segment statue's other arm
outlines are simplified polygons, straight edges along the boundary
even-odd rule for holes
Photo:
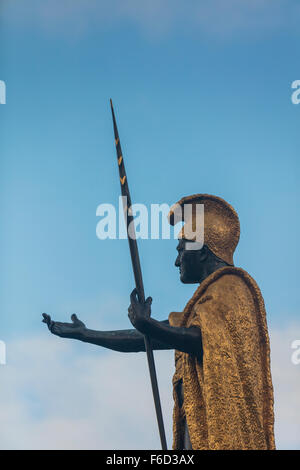
[[[136,289],[134,289],[130,297],[131,303],[128,310],[130,320],[134,327],[141,333],[150,337],[152,341],[156,341],[161,342],[171,349],[175,349],[183,352],[196,355],[201,358],[203,353],[201,329],[196,326],[187,327],[178,327],[170,326],[169,323],[163,323],[151,318],[151,308],[152,298],[150,297],[143,303],[139,302]]]
[[[151,339],[151,341],[162,342],[165,344],[165,349],[175,349],[187,353],[196,355],[201,357],[202,353],[202,338],[200,329],[194,326],[186,328],[184,327],[174,327],[156,320],[151,317],[136,324],[136,328],[142,333],[148,335]]]
[[[43,322],[46,323],[50,331],[54,334],[60,337],[75,339],[107,348],[113,350],[121,352],[138,352],[145,351],[144,336],[137,329],[109,331],[101,331],[91,330],[85,327],[85,324],[77,318],[77,317],[74,313],[71,317],[72,323],[68,323],[54,322],[49,315],[43,313]],[[173,348],[159,341],[154,340],[151,343],[154,350],[172,349]],[[161,324],[168,324],[168,320],[164,320]]]

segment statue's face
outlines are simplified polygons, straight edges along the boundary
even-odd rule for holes
[[[193,250],[189,249],[186,249],[186,244],[189,243],[189,244],[194,243],[183,239],[180,239],[177,247],[178,255],[175,262],[175,266],[179,268],[180,274],[180,278],[181,282],[186,283],[200,283],[203,279],[203,272],[204,264],[207,259],[207,254],[205,246],[201,249],[197,249]],[[195,248],[197,245],[195,242]]]

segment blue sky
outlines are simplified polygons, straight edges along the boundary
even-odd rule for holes
[[[118,2],[18,1],[3,0],[0,11],[0,79],[7,83],[7,104],[0,106],[1,132],[1,199],[2,219],[1,242],[1,339],[13,344],[41,337],[54,351],[60,339],[49,337],[39,319],[43,310],[64,322],[74,311],[92,329],[130,328],[127,313],[130,292],[134,286],[126,240],[99,241],[96,237],[96,208],[101,203],[118,204],[119,189],[109,99],[113,98],[133,202],[173,204],[183,196],[195,193],[211,193],[227,199],[238,211],[241,223],[241,237],[235,259],[236,264],[246,269],[259,283],[266,303],[269,327],[275,331],[293,331],[300,336],[298,288],[299,192],[299,142],[300,106],[291,103],[291,83],[299,78],[299,1],[219,2],[162,2]],[[153,297],[153,316],[164,320],[171,310],[180,311],[196,287],[181,285],[174,266],[176,240],[146,240],[139,243],[146,294]],[[111,353],[86,345],[71,345],[73,355],[89,354],[102,358]],[[17,394],[30,419],[27,395]],[[57,358],[62,368],[71,353],[63,351]],[[299,382],[300,367],[293,366],[292,377]],[[289,359],[289,342],[281,344],[277,342]],[[13,438],[6,446],[18,446],[18,440]],[[45,408],[44,398],[39,396],[40,410]],[[300,429],[300,416],[292,424]]]

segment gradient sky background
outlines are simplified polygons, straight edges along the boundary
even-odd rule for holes
[[[7,83],[7,105],[0,105],[1,139],[1,205],[0,338],[7,343],[7,366],[1,366],[0,411],[3,424],[0,434],[0,448],[159,448],[145,359],[142,354],[127,357],[92,346],[50,336],[41,321],[41,313],[45,311],[59,321],[67,321],[74,311],[89,327],[96,329],[130,328],[127,312],[133,280],[126,240],[101,241],[96,238],[96,208],[101,203],[118,204],[119,190],[109,99],[113,98],[133,202],[173,204],[183,196],[195,193],[217,194],[232,204],[240,215],[241,237],[234,263],[247,270],[260,285],[267,308],[272,350],[272,365],[276,405],[276,435],[278,448],[300,448],[300,419],[298,395],[300,384],[300,367],[291,363],[291,341],[300,338],[298,270],[299,212],[299,144],[300,106],[291,103],[292,82],[300,78],[300,2],[291,0],[197,1],[162,0],[66,1],[2,0],[0,7],[0,79]],[[153,317],[163,320],[172,310],[181,311],[196,287],[181,285],[174,265],[176,240],[144,240],[139,242],[146,294],[153,297]],[[171,351],[156,354],[169,440],[171,424],[171,380],[173,359]]]

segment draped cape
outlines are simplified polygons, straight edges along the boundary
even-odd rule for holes
[[[185,327],[196,326],[200,328],[202,336],[202,348],[196,356],[175,350],[175,373],[173,379],[174,408],[173,413],[173,449],[182,449],[183,430],[183,413],[180,409],[176,389],[179,380],[182,380],[184,389],[184,414],[186,418],[193,449],[275,449],[274,434],[273,391],[270,367],[270,348],[264,303],[259,287],[249,274],[241,268],[228,266],[217,270],[202,282],[182,312],[172,312],[169,317],[170,325]]]

